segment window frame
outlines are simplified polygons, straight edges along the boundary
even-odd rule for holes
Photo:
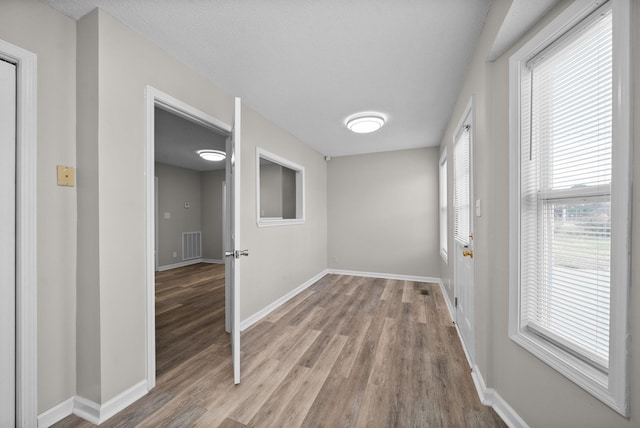
[[[445,148],[440,158],[439,163],[439,232],[440,254],[444,262],[448,264],[448,198],[448,170],[447,149]]]
[[[521,79],[528,60],[548,46],[607,1],[574,2],[535,35],[509,58],[509,166],[510,170],[509,209],[510,228],[509,293],[509,335],[512,340],[622,415],[629,416],[629,384],[627,375],[629,363],[629,325],[631,230],[631,141],[633,93],[631,89],[632,61],[631,39],[633,34],[631,6],[630,0],[610,0],[613,12],[613,106],[612,192],[611,197],[612,222],[611,233],[611,289],[608,373],[604,373],[550,341],[533,333],[521,325],[520,243],[520,175]]]
[[[283,226],[305,224],[305,169],[304,167],[259,147],[256,147],[256,222],[258,227]],[[260,172],[260,160],[261,158],[292,170],[296,172],[296,218],[287,219],[281,218],[265,218],[261,217]]]

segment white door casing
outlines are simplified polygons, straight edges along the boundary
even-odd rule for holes
[[[147,154],[146,165],[147,189],[146,211],[147,217],[147,285],[146,320],[147,326],[146,331],[147,389],[151,390],[156,385],[155,319],[155,259],[156,241],[155,221],[156,204],[154,165],[155,160],[154,137],[155,108],[158,107],[219,133],[227,135],[231,135],[232,130],[231,126],[151,86],[146,86],[146,93],[147,138],[146,147]],[[225,274],[228,276],[228,269]]]
[[[456,323],[470,364],[475,365],[475,293],[474,274],[475,268],[473,256],[474,247],[473,206],[473,130],[473,101],[471,99],[454,134],[453,166],[454,182],[454,280],[455,310]]]
[[[0,426],[15,426],[16,422],[16,294],[15,269],[15,237],[16,233],[15,214],[16,128],[16,65],[0,59],[0,238],[0,383]]]
[[[15,223],[15,324],[15,426],[22,428],[37,426],[37,238],[36,193],[37,165],[37,58],[35,54],[0,39],[0,58],[16,65],[15,105],[16,109],[16,119],[14,123],[16,136],[14,140],[15,158]]]

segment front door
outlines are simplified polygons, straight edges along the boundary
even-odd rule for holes
[[[0,59],[0,427],[15,426],[16,392],[16,314],[15,241],[16,231],[15,215],[16,135],[16,66]]]
[[[473,222],[472,211],[473,204],[472,185],[472,113],[469,109],[459,127],[454,140],[454,228],[454,281],[456,321],[465,349],[472,365],[475,361],[474,298]]]

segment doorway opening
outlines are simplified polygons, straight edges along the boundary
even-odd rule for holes
[[[161,377],[187,360],[213,346],[229,346],[230,342],[225,330],[225,271],[223,251],[225,158],[211,162],[198,155],[203,150],[224,153],[228,134],[155,106],[154,113],[155,238],[155,264],[156,378]]]
[[[147,389],[153,389],[158,378],[200,352],[220,349],[231,367],[230,339],[226,332],[230,315],[228,275],[228,263],[224,265],[224,231],[229,227],[225,212],[226,206],[225,175],[230,159],[215,163],[204,161],[196,152],[203,149],[225,151],[232,132],[230,126],[155,89],[147,87],[147,234],[148,238],[147,255]]]

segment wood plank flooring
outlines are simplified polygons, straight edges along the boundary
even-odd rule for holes
[[[107,427],[414,427],[505,427],[496,413],[479,402],[465,357],[439,288],[436,284],[335,275],[326,276],[242,334],[242,384],[233,385],[229,338],[224,331],[224,270],[222,266],[200,264],[157,274],[157,387],[146,396],[100,426]],[[54,426],[66,428],[89,427],[93,425],[71,415]]]

